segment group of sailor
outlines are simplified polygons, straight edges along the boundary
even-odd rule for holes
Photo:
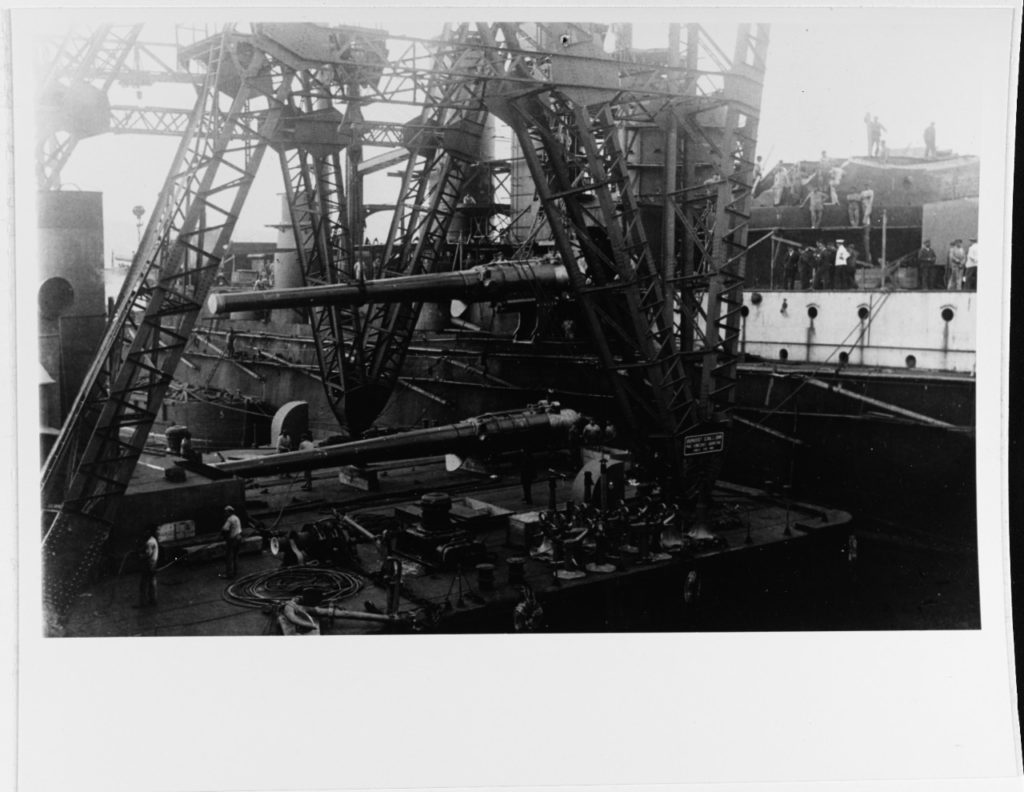
[[[804,246],[792,245],[784,257],[781,288],[789,290],[800,288],[804,290],[848,290],[857,288],[854,272],[858,266],[871,266],[869,261],[859,259],[856,245],[837,238],[834,243],[826,243],[820,240],[813,245]],[[918,269],[917,288],[925,290],[976,290],[979,247],[976,237],[972,237],[966,251],[961,238],[957,238],[948,245],[945,264],[938,263],[938,256],[929,239],[924,240],[922,247],[909,257],[908,265]]]
[[[965,250],[962,238],[955,239],[948,245],[945,264],[938,263],[938,257],[929,239],[924,240],[922,247],[916,254],[916,262],[919,272],[919,288],[934,290],[965,290],[972,291],[977,289],[978,243],[977,238],[971,237],[969,247]]]
[[[857,288],[854,273],[859,261],[857,246],[840,238],[827,244],[819,239],[814,246],[809,245],[802,248],[795,246],[790,248],[783,265],[783,289],[794,289],[798,280],[803,290],[847,290]]]

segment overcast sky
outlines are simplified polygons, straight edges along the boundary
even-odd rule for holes
[[[752,20],[772,23],[758,150],[768,161],[817,158],[823,148],[834,158],[865,154],[864,112],[876,114],[887,129],[885,136],[891,150],[922,145],[922,131],[931,120],[936,122],[938,148],[977,154],[979,124],[984,123],[984,102],[1001,99],[985,95],[985,75],[992,69],[1008,69],[1009,31],[993,27],[986,12],[931,8],[912,10],[759,10]],[[160,190],[176,144],[174,139],[108,135],[83,141],[62,174],[64,183],[76,188],[103,191],[108,250],[130,256],[137,233],[131,207],[138,204],[151,209]],[[275,232],[267,226],[279,220],[281,187],[276,157],[268,156],[234,234],[238,240],[274,240]],[[688,22],[697,16],[728,54],[732,52],[733,17],[725,18],[724,12],[704,10],[680,19],[662,12],[635,17],[634,45],[666,46],[668,21]],[[438,19],[386,23],[373,17],[353,19],[349,14],[345,23],[374,25],[396,32],[415,30],[417,35],[433,35],[442,25]],[[187,93],[170,97],[166,88],[146,88],[141,100],[122,93],[114,102],[137,101],[144,104],[188,103]],[[573,16],[564,8],[561,17]]]

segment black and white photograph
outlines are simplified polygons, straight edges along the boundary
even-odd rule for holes
[[[989,6],[514,7],[124,8],[13,10],[5,20],[14,310],[18,473],[19,726],[24,789],[51,789],[82,776],[90,789],[274,789],[744,783],[767,789],[818,789],[818,783],[965,780],[964,789],[1016,789],[1021,773],[1009,612],[1005,446],[1010,230],[1020,10],[1003,1]],[[175,765],[153,776],[146,730],[155,727]],[[319,755],[307,762],[282,755],[285,725]],[[46,759],[53,717],[66,724],[53,739],[79,769]],[[63,747],[98,716],[97,748]],[[33,706],[55,675],[64,698]],[[221,717],[239,729],[215,747]]]

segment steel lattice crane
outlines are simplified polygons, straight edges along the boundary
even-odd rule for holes
[[[109,126],[107,91],[123,67],[139,36],[142,26],[137,25],[106,25],[84,35],[77,32],[69,33],[50,57],[50,69],[42,80],[39,101],[39,132],[36,158],[39,189],[57,189],[60,185],[60,172],[80,139],[104,132]],[[102,75],[99,79],[89,79],[98,72]]]
[[[303,75],[289,59],[277,58],[257,46],[255,37],[228,27],[222,34],[196,44],[182,54],[203,73],[191,119],[125,281],[118,304],[96,358],[43,471],[44,506],[57,513],[44,534],[45,581],[44,600],[50,621],[58,620],[96,558],[107,535],[111,511],[126,488],[191,333],[268,144],[280,141],[283,121],[303,87]]]
[[[586,318],[592,342],[613,387],[620,416],[630,436],[649,440],[677,483],[686,480],[685,436],[721,417],[731,400],[735,368],[740,285],[761,83],[768,29],[760,25],[755,36],[742,26],[736,55],[717,97],[707,97],[672,84],[640,64],[631,70],[613,62],[605,88],[566,87],[574,71],[563,51],[576,47],[600,69],[601,57],[589,28],[541,26],[532,38],[514,25],[501,25],[501,37],[512,56],[504,59],[508,76],[537,82],[531,91],[510,81],[488,106],[509,124],[521,145],[560,254]],[[641,197],[637,194],[622,140],[627,129],[663,125],[665,116],[683,119],[683,149],[693,159],[697,140],[704,140],[717,169],[714,192],[704,188],[705,226],[701,229],[680,211],[691,244],[702,249],[701,269],[685,277],[682,290],[691,292],[680,329],[676,324],[671,259],[674,249],[660,250],[647,239],[641,215]],[[717,128],[703,120],[700,114],[723,107],[724,119]],[[696,72],[684,77],[683,84],[696,87]],[[691,296],[704,290],[704,308]]]
[[[105,539],[110,509],[124,491],[210,286],[267,145],[279,154],[304,282],[310,285],[346,283],[355,279],[356,243],[363,231],[360,188],[363,97],[387,101],[392,80],[411,82],[422,103],[421,114],[402,134],[409,154],[378,277],[429,274],[444,266],[450,223],[479,157],[480,138],[488,112],[506,120],[519,142],[592,341],[609,378],[628,436],[651,442],[672,474],[684,477],[684,437],[727,410],[734,375],[738,288],[745,249],[745,229],[767,28],[742,29],[735,56],[716,95],[699,87],[700,73],[691,63],[667,74],[663,64],[607,57],[594,41],[599,25],[460,25],[430,43],[430,68],[413,61],[384,64],[383,32],[318,26],[256,25],[246,34],[232,28],[187,50],[182,56],[197,66],[197,97],[174,163],[139,248],[99,355],[44,470],[44,504],[64,500],[45,536],[47,609],[55,618],[63,611]],[[333,412],[357,435],[371,424],[394,388],[422,305],[391,302],[362,308],[318,305],[309,312],[322,377]],[[681,167],[673,156],[665,186],[686,185],[652,197],[637,178],[631,139],[641,131],[666,125],[678,133]],[[659,247],[646,230],[655,203],[685,233],[683,273],[678,272],[669,228]],[[719,177],[695,199],[695,176],[711,163]],[[709,122],[701,115],[722,109],[725,121]],[[585,52],[563,53],[579,39]]]
[[[108,533],[109,515],[126,488],[209,289],[267,145],[278,149],[289,186],[289,205],[307,282],[331,282],[343,276],[340,261],[352,262],[351,213],[344,210],[339,148],[333,136],[325,151],[306,135],[309,123],[317,124],[336,84],[352,89],[381,65],[366,59],[367,51],[381,55],[380,33],[375,33],[356,54],[341,46],[338,29],[302,27],[298,39],[291,36],[297,26],[256,26],[251,34],[229,28],[220,36],[195,44],[182,56],[199,65],[205,76],[197,85],[198,96],[169,175],[126,278],[118,305],[96,358],[43,471],[43,503],[54,517],[43,537],[46,576],[44,598],[49,619],[57,622],[98,555]],[[465,166],[450,154],[451,145],[417,143],[406,181],[420,188],[409,192],[429,201],[426,213],[414,204],[388,238],[395,270],[428,271],[439,256]],[[357,314],[349,317],[354,346],[373,358],[367,369],[356,370],[364,383],[393,374],[392,388],[419,306],[371,312],[370,333],[361,332]],[[334,308],[312,313],[328,394],[345,394],[342,362],[343,324]],[[474,113],[484,112],[463,88],[439,92],[424,112],[424,125],[444,137]],[[328,35],[326,56],[321,42],[313,41],[311,53],[303,34]],[[363,407],[361,415],[381,409],[378,404]],[[456,62],[440,63],[437,75]],[[417,173],[430,173],[430,178],[414,180]],[[327,113],[332,133],[337,120]]]
[[[398,203],[384,248],[382,277],[430,274],[442,266],[448,231],[458,203],[478,157],[486,112],[482,99],[489,77],[496,73],[480,46],[489,26],[463,24],[447,29],[434,45],[422,112],[410,129],[409,158],[403,174]],[[395,386],[421,309],[421,303],[393,303],[368,307],[359,333],[353,337],[352,354],[364,356],[362,364],[355,367],[344,396],[346,420],[350,429],[359,434],[376,418]]]

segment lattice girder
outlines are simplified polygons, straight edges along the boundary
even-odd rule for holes
[[[68,595],[81,583],[106,536],[104,525],[129,481],[209,288],[270,136],[278,122],[288,81],[260,56],[249,58],[243,67],[234,58],[239,37],[228,31],[211,42],[207,55],[208,77],[200,91],[188,135],[184,137],[127,277],[115,314],[77,400],[43,471],[44,499],[64,501],[43,542],[46,579],[44,598],[48,612],[55,619],[69,603]],[[243,80],[225,107],[219,81],[221,63],[228,58]],[[250,145],[239,145],[233,127],[240,123],[257,124],[258,134]],[[207,200],[214,194],[226,195],[222,205]],[[267,96],[262,89],[276,86],[276,94]],[[211,225],[206,222],[209,212],[219,215]]]

